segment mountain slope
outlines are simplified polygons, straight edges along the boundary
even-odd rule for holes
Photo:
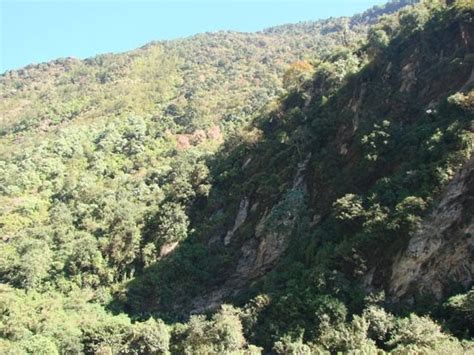
[[[353,44],[366,34],[368,23],[376,21],[379,17],[414,2],[410,0],[402,0],[354,18],[340,18],[275,27],[256,33],[219,32],[202,34],[180,40],[155,42],[128,53],[102,55],[82,61],[71,57],[37,65],[31,65],[16,71],[8,71],[0,76],[2,99],[2,126],[3,136],[9,132],[19,132],[39,126],[45,130],[52,129],[59,123],[65,124],[77,118],[95,119],[108,115],[135,114],[166,115],[168,106],[178,107],[184,116],[181,129],[192,131],[194,126],[202,126],[225,118],[226,122],[244,118],[256,110],[269,99],[282,93],[281,78],[289,63],[325,54],[332,46]]]
[[[396,1],[354,17],[276,27],[256,34],[221,33],[198,35],[188,39],[150,44],[130,53],[100,56],[83,61],[66,59],[2,75],[0,189],[1,193],[0,296],[0,351],[7,353],[307,353],[375,351],[459,353],[472,351],[472,228],[473,12],[470,1],[425,1],[413,7],[400,9],[412,1]]]
[[[222,33],[200,35],[183,40],[154,43],[132,52],[116,55],[104,55],[82,61],[69,58],[5,73],[0,79],[2,98],[0,105],[2,116],[0,124],[1,211],[0,226],[3,238],[14,251],[14,258],[21,258],[22,243],[33,235],[59,235],[46,239],[38,237],[51,253],[50,263],[38,280],[28,281],[10,266],[4,272],[14,284],[41,284],[44,276],[54,282],[56,273],[81,273],[79,266],[66,267],[78,235],[95,241],[91,252],[101,256],[100,267],[92,271],[92,280],[84,284],[81,276],[77,282],[87,286],[109,285],[127,278],[160,255],[164,240],[174,243],[187,236],[188,211],[195,198],[205,198],[210,188],[206,161],[226,137],[230,137],[254,117],[267,101],[285,92],[284,81],[288,89],[311,76],[313,65],[305,57],[322,55],[321,50],[344,44],[355,46],[367,31],[366,21],[358,21],[352,25],[347,17],[311,23],[284,26],[256,34]],[[170,220],[176,219],[180,227],[172,232]],[[395,8],[402,7],[407,2],[397,2]]]
[[[231,142],[221,151],[212,171],[214,180],[206,210],[198,214],[196,227],[201,240],[182,245],[164,264],[153,266],[131,283],[127,301],[133,313],[154,312],[164,317],[173,305],[199,312],[217,307],[224,301],[247,299],[259,293],[268,293],[273,300],[256,330],[259,345],[265,339],[271,343],[295,327],[303,329],[303,339],[311,340],[314,334],[307,330],[318,320],[301,318],[317,297],[330,295],[344,302],[353,312],[362,309],[364,292],[386,292],[385,306],[400,298],[429,297],[444,299],[455,290],[468,290],[472,283],[471,237],[472,221],[469,192],[465,202],[458,203],[455,217],[448,221],[458,232],[443,244],[432,242],[439,250],[436,257],[415,256],[414,271],[421,267],[420,274],[405,274],[413,257],[412,245],[426,233],[419,229],[436,223],[426,218],[430,210],[446,203],[441,196],[447,184],[465,163],[467,168],[455,184],[469,190],[470,159],[472,148],[472,101],[469,80],[472,71],[473,31],[470,12],[459,14],[452,10],[438,13],[426,23],[402,27],[392,39],[389,46],[379,51],[368,65],[345,81],[336,82],[338,65],[321,64],[313,80],[298,91],[288,95],[279,108],[261,117],[240,139],[245,143]],[[206,263],[201,263],[188,254],[200,246],[206,249]],[[411,275],[417,278],[409,292],[406,285],[401,292],[399,284],[409,284]],[[292,316],[284,312],[295,305],[301,305]],[[429,288],[434,273],[441,284]],[[192,260],[197,269],[187,266],[186,260]],[[450,257],[452,248],[457,251],[456,257]]]

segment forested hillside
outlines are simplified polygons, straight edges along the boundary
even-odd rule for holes
[[[460,353],[474,351],[473,231],[474,10],[471,0],[418,2],[399,0],[356,16],[274,27],[257,33],[212,32],[174,41],[155,42],[128,53],[103,55],[83,60],[67,58],[7,72],[0,76],[0,283],[0,352],[8,354],[130,353],[139,354],[184,353],[249,353],[303,354],[333,352]]]

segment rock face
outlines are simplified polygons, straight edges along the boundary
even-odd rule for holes
[[[474,271],[474,157],[470,160],[447,187],[441,198],[437,207],[410,240],[406,249],[399,253],[395,258],[391,268],[391,276],[388,286],[389,295],[394,302],[404,300],[410,302],[415,294],[429,295],[440,300],[455,283],[467,287],[473,283]]]
[[[224,245],[227,245],[226,246],[230,243],[232,238],[234,234],[237,230],[245,221],[247,217],[248,211],[249,202],[247,198],[243,198],[245,199],[242,199],[239,206],[239,210],[236,217],[233,228],[227,232],[227,233],[224,239]]]
[[[241,256],[238,262],[234,277],[240,280],[242,284],[261,276],[275,265],[287,248],[291,233],[296,223],[299,210],[304,203],[303,199],[307,189],[304,180],[306,170],[312,154],[308,154],[303,161],[298,164],[293,181],[293,186],[287,193],[284,198],[269,211],[265,210],[255,227],[255,238],[250,239],[243,244],[241,248]]]
[[[160,258],[164,257],[168,255],[174,250],[175,250],[179,243],[177,240],[176,242],[172,242],[166,243],[160,248]]]
[[[239,255],[235,269],[230,273],[223,285],[194,300],[192,313],[200,313],[219,307],[225,298],[234,295],[259,278],[274,267],[288,247],[292,232],[298,221],[298,217],[305,205],[304,201],[307,191],[307,187],[305,183],[305,174],[312,154],[308,154],[298,165],[295,173],[292,186],[278,203],[271,208],[266,208],[259,217],[253,229],[253,237],[241,241]],[[226,233],[223,242],[226,247],[235,239],[238,244],[238,230],[248,219],[254,208],[249,209],[249,199],[245,197],[241,200],[233,227]]]

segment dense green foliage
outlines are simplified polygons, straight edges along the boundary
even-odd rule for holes
[[[137,354],[188,353],[295,353],[375,351],[457,353],[474,350],[469,338],[473,335],[472,291],[461,293],[416,314],[392,308],[382,294],[366,294],[361,281],[369,268],[383,268],[388,255],[411,236],[436,201],[438,195],[472,153],[473,91],[454,93],[457,83],[473,67],[472,45],[454,50],[458,36],[451,28],[461,24],[472,26],[473,8],[461,0],[448,7],[440,1],[429,1],[389,15],[411,1],[396,1],[358,16],[276,27],[252,35],[226,32],[199,35],[183,40],[153,43],[130,53],[100,56],[82,61],[69,58],[5,73],[1,76],[0,167],[0,353],[130,353]],[[245,281],[224,299],[229,303],[206,315],[189,315],[209,293],[231,280],[245,241],[262,239],[265,234],[289,244],[279,263],[270,265],[265,275]],[[245,206],[244,195],[253,201],[246,223],[235,228],[236,237],[225,245],[219,240],[233,225],[238,205]],[[400,76],[414,52],[423,69],[415,84]],[[409,92],[410,86],[432,84],[431,92],[417,97]],[[310,186],[304,186],[296,171],[304,171]],[[446,79],[442,86],[433,83],[439,77]]]

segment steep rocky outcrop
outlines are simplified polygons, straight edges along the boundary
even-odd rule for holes
[[[474,275],[474,158],[470,160],[447,187],[441,197],[438,205],[416,233],[412,236],[406,248],[397,255],[391,267],[391,277],[388,284],[389,295],[393,301],[410,298],[419,293],[429,295],[439,299],[448,294],[453,285],[459,284],[467,288],[472,283]]]
[[[248,212],[249,202],[247,198],[243,198],[240,203],[238,212],[235,220],[234,225],[231,230],[228,231],[224,239],[224,245],[229,245],[233,236],[237,230],[245,221],[247,217]]]
[[[198,313],[218,307],[226,297],[238,294],[241,290],[273,268],[287,249],[294,229],[298,222],[298,218],[305,205],[304,199],[307,193],[307,187],[304,180],[307,167],[312,154],[308,154],[297,166],[292,186],[279,202],[272,207],[264,210],[253,227],[253,237],[245,239],[240,241],[240,247],[235,268],[223,285],[197,298],[193,303],[193,312]],[[249,213],[257,213],[258,201],[249,209],[249,199],[245,196],[240,202],[233,228],[226,233],[223,243],[228,247],[234,235],[245,222]]]

